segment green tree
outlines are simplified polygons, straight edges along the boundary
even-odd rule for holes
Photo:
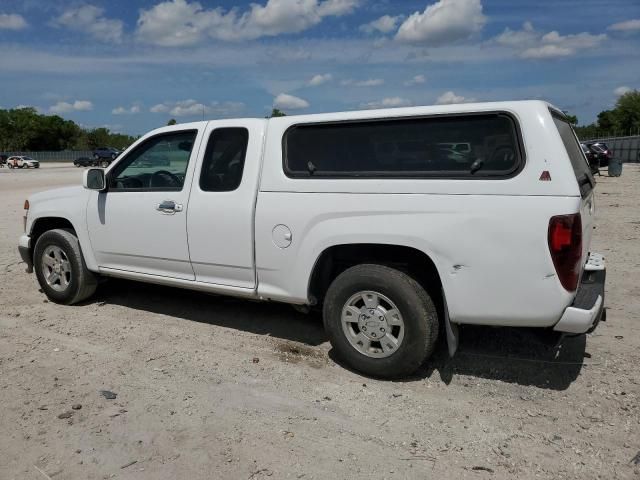
[[[173,118],[168,121],[167,126],[172,126],[177,124],[179,122],[175,121],[177,120]]]
[[[573,115],[566,114],[566,117],[570,124],[574,126],[578,124],[578,120],[577,116]]]
[[[597,117],[597,127],[604,131],[612,131],[615,127],[615,113],[611,110],[606,110],[600,112]]]
[[[285,113],[280,110],[276,108],[273,108],[270,116],[266,117],[269,118],[278,117],[282,117],[286,116],[286,113]]]
[[[620,96],[613,111],[615,115],[614,117],[615,129],[623,135],[637,132],[640,128],[640,91],[634,90]]]

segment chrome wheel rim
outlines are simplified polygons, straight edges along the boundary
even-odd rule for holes
[[[51,245],[44,250],[42,257],[42,272],[47,285],[53,289],[61,292],[67,289],[71,281],[72,272],[69,260],[64,250],[57,246]]]
[[[371,291],[360,291],[350,297],[342,308],[341,319],[342,329],[348,341],[359,353],[372,358],[384,358],[393,355],[400,347],[404,338],[405,327],[402,315],[394,303],[387,297],[379,292]]]

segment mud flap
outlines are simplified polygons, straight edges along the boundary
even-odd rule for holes
[[[442,290],[443,306],[444,316],[444,320],[449,356],[452,357],[454,356],[457,350],[459,342],[459,330],[457,324],[451,323],[449,316],[448,307],[444,290]]]

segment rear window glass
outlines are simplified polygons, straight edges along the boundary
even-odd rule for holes
[[[595,181],[592,176],[588,163],[571,126],[565,118],[552,110],[552,115],[556,126],[560,135],[566,151],[570,159],[582,196],[586,196],[593,188]]]
[[[518,135],[514,120],[508,114],[490,114],[443,116],[423,118],[396,119],[301,125],[291,127],[286,133],[283,141],[285,173],[291,177],[309,178],[316,177],[467,177],[501,177],[510,176],[518,170],[522,164]]]

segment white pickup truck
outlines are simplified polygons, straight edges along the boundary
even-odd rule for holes
[[[98,277],[117,277],[246,298],[322,307],[325,326],[333,348],[348,365],[367,374],[383,377],[406,375],[417,369],[433,351],[439,333],[446,334],[450,352],[456,351],[458,324],[537,327],[575,335],[593,330],[604,312],[604,258],[589,251],[594,221],[594,179],[571,126],[559,110],[540,100],[346,112],[265,119],[214,120],[173,126],[151,131],[126,150],[108,169],[86,169],[83,185],[35,194],[25,202],[25,231],[18,248],[30,271],[34,270],[44,293],[53,301],[70,305],[88,298],[96,288]],[[462,153],[442,146],[453,144],[470,146]]]

